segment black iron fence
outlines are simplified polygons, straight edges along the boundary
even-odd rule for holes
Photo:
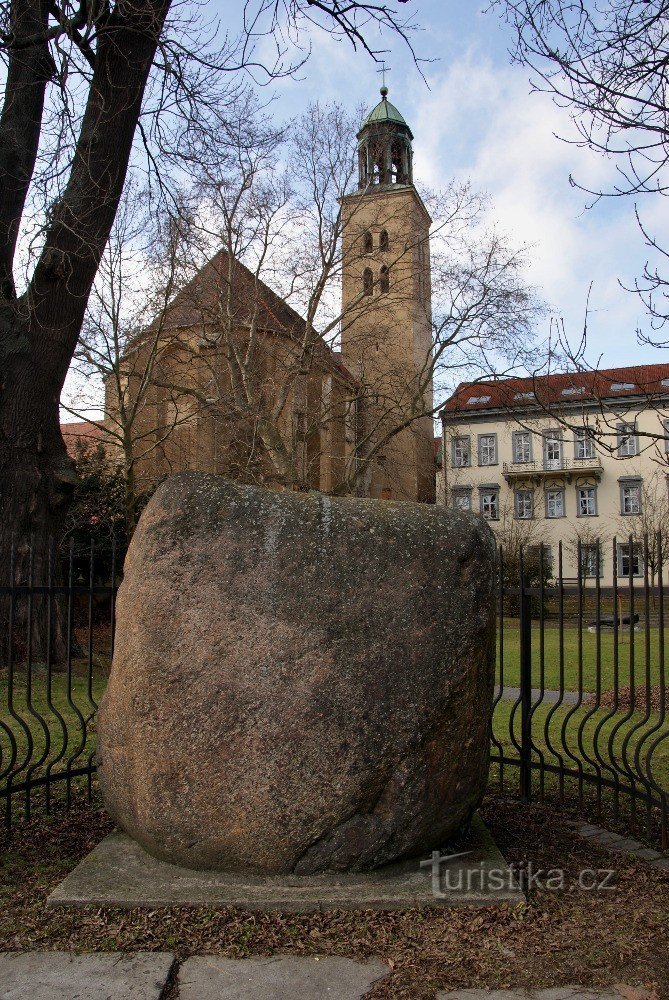
[[[500,553],[497,677],[491,736],[491,780],[528,800],[536,797],[617,823],[663,847],[668,847],[669,743],[665,678],[665,588],[661,546],[638,543],[638,555],[622,568],[615,540],[609,580],[600,575],[600,556],[576,559],[585,570],[576,580],[565,577],[561,547],[555,567],[546,565],[544,553]],[[37,801],[48,809],[56,795],[68,804],[75,786],[90,796],[95,773],[96,711],[111,667],[119,561],[114,547],[104,551],[71,545],[62,558],[53,549],[41,560],[33,550],[15,551],[0,583],[0,803],[7,824],[17,815],[28,815]]]
[[[52,543],[47,553],[38,552],[32,547],[13,547],[10,563],[0,579],[0,805],[7,825],[18,811],[29,819],[37,795],[48,812],[54,795],[62,795],[69,807],[73,785],[83,785],[90,799],[95,769],[95,726],[98,703],[108,677],[113,649],[117,579],[117,552],[112,541],[109,550],[97,551],[92,542],[83,548],[72,540],[63,556]]]
[[[625,549],[635,556],[621,568],[620,547],[613,538],[610,578],[606,581],[600,571],[604,554],[601,545],[589,545],[587,555],[579,543],[576,564],[581,570],[575,579],[564,577],[562,544],[558,549],[557,566],[546,571],[543,546],[539,551],[539,569],[534,558],[532,578],[527,571],[527,555],[521,549],[510,574],[505,553],[500,553],[497,686],[493,713],[491,759],[493,774],[503,786],[510,782],[524,800],[536,797],[617,823],[665,849],[669,846],[669,721],[667,717],[665,658],[665,593],[662,539],[625,540]],[[518,618],[511,618],[504,612],[510,600],[518,606]],[[515,575],[516,586],[507,584]]]

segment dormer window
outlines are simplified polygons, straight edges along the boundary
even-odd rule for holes
[[[383,252],[387,252],[389,249],[389,236],[387,231],[385,229],[381,231],[379,239],[379,249]]]
[[[367,296],[373,294],[373,273],[371,268],[365,268],[363,272],[363,294]]]

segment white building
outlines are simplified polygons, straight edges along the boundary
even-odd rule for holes
[[[556,574],[559,541],[563,542],[563,578],[578,578],[578,543],[581,547],[581,571],[586,581],[593,582],[597,574],[608,583],[615,569],[620,576],[631,575],[643,576],[643,535],[649,533],[652,549],[657,531],[669,537],[668,463],[669,459],[669,364],[461,384],[442,409],[443,439],[436,501],[478,512],[488,519],[503,545],[511,535],[529,545],[544,544]],[[649,573],[653,574],[657,555],[649,553]]]

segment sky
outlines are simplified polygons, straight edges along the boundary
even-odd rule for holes
[[[652,332],[639,298],[627,290],[642,273],[648,255],[630,198],[595,200],[569,183],[570,174],[591,191],[605,189],[614,175],[614,163],[566,140],[576,134],[566,109],[557,107],[548,95],[532,91],[527,68],[512,63],[510,52],[515,36],[496,11],[486,10],[487,5],[456,0],[411,0],[397,7],[421,27],[411,38],[421,60],[422,77],[405,42],[389,33],[374,42],[387,51],[389,98],[406,118],[414,135],[414,180],[418,189],[444,187],[450,179],[467,180],[490,197],[490,219],[528,252],[527,278],[563,325],[567,339],[574,348],[579,344],[587,317],[586,363],[599,368],[669,361],[669,351],[638,344],[636,329]],[[262,99],[273,98],[272,111],[280,122],[301,116],[313,100],[341,102],[352,110],[362,105],[370,110],[379,100],[380,74],[372,57],[323,31],[311,31],[312,54],[298,73],[260,88]],[[659,198],[640,204],[641,216],[665,245],[669,245],[669,199]],[[220,17],[221,28],[235,34],[240,30],[243,5],[227,0],[206,0],[202,9],[209,16]],[[548,315],[537,332],[537,342],[545,341],[555,329]],[[63,398],[76,400],[80,393],[77,381],[69,377]],[[264,44],[269,61],[275,49],[269,41],[260,44],[257,55],[262,58]]]
[[[379,44],[387,48],[389,98],[398,108],[414,131],[414,183],[438,188],[451,178],[470,179],[476,188],[489,193],[494,221],[519,244],[528,245],[528,277],[556,315],[562,318],[568,340],[576,346],[581,336],[588,307],[587,361],[603,367],[669,360],[669,352],[638,345],[636,328],[649,329],[639,298],[620,287],[620,282],[628,286],[641,274],[648,254],[635,218],[632,198],[594,200],[569,184],[570,174],[590,189],[604,188],[613,176],[613,164],[600,156],[563,140],[575,134],[567,112],[556,106],[547,95],[532,92],[527,68],[511,63],[512,32],[495,11],[459,0],[417,0],[399,8],[411,13],[422,29],[412,37],[416,52],[425,60],[422,79],[405,44],[387,34]],[[336,100],[354,108],[361,103],[371,108],[379,99],[380,76],[371,57],[318,31],[312,33],[312,54],[296,78],[273,83],[275,115],[283,120],[301,114],[310,100]],[[669,240],[669,207],[656,201],[639,206],[654,233]],[[222,22],[235,29],[230,0],[218,0]],[[548,320],[538,337],[548,336]]]

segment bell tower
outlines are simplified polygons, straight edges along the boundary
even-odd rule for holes
[[[432,407],[432,343],[429,229],[432,221],[413,183],[413,133],[400,113],[388,100],[388,89],[383,81],[381,100],[362,122],[358,135],[358,189],[342,198],[343,233],[342,328],[342,352],[344,362],[360,381],[360,406],[358,462],[366,493],[369,497],[428,502],[435,500],[435,471],[432,416],[418,416]],[[370,447],[379,446],[375,455],[369,455]]]

